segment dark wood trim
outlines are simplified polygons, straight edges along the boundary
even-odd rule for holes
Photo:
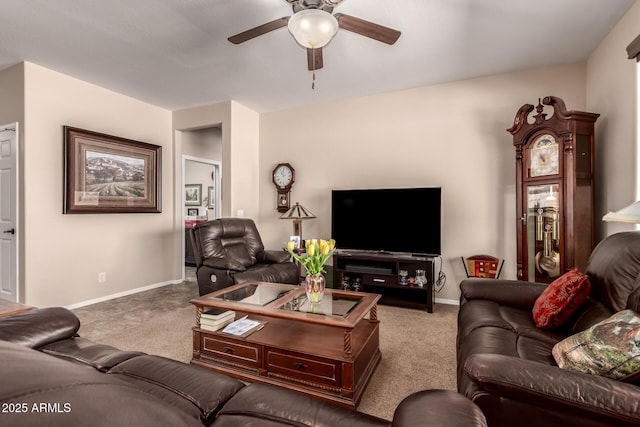
[[[628,54],[628,58],[631,59],[636,59],[636,61],[640,61],[640,35],[638,35],[627,47],[626,49]]]

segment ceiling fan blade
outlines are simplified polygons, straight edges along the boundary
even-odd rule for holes
[[[358,18],[340,13],[337,13],[333,16],[338,20],[339,28],[359,34],[366,37],[371,38],[390,45],[394,44],[400,36],[401,32],[393,29]]]
[[[238,44],[242,43],[277,29],[287,26],[289,17],[283,17],[264,24],[250,29],[230,37],[228,39],[231,43]]]
[[[323,52],[322,48],[317,48],[313,49],[307,48],[307,54],[308,70],[311,71],[323,68]]]

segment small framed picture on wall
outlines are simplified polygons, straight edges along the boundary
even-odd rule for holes
[[[197,208],[188,208],[187,211],[187,215],[190,216],[198,216],[199,213],[199,209]]]
[[[185,184],[185,206],[200,206],[202,203],[202,184]]]

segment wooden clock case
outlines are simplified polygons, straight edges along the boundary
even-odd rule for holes
[[[523,105],[516,114],[513,126],[506,130],[512,134],[516,153],[517,271],[517,279],[549,283],[559,276],[577,266],[583,273],[595,243],[594,230],[594,124],[600,114],[577,111],[568,111],[563,100],[553,96],[547,96],[535,107],[530,104]],[[541,169],[531,174],[532,155],[531,151],[534,141],[539,140],[542,135],[558,142],[558,166],[548,170]],[[553,114],[549,119],[543,111],[545,105],[553,108]],[[536,112],[530,124],[528,117],[535,108]]]

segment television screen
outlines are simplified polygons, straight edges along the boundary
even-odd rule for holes
[[[428,188],[407,188],[332,190],[332,238],[336,240],[336,246],[340,249],[367,250],[385,252],[406,252],[414,254],[441,255],[441,188],[437,187]]]

